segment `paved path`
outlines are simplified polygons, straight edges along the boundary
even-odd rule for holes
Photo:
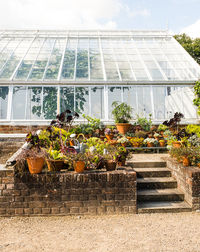
[[[57,217],[7,218],[0,218],[0,251],[11,252],[11,251],[20,252],[39,252],[41,251],[50,252],[54,251],[59,252],[135,252],[196,252],[200,251],[200,214],[196,213],[180,213],[178,214],[149,214],[127,215],[88,217]]]

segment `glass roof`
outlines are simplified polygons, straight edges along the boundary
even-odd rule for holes
[[[66,31],[54,31],[14,30],[12,31],[0,31],[0,81],[23,81],[28,83],[37,81],[42,82],[82,82],[87,81],[92,83],[97,81],[102,82],[129,82],[146,81],[151,82],[194,81],[200,78],[200,67],[170,34],[165,31]]]

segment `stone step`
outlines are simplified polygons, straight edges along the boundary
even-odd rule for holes
[[[155,167],[153,168],[158,167],[166,167],[166,162],[164,161],[147,161],[143,162],[139,161],[138,162],[134,161],[129,160],[131,161],[127,161],[127,165],[132,167],[135,168],[150,168]]]
[[[166,201],[184,201],[184,194],[177,189],[156,189],[152,190],[138,190],[137,192],[137,196],[138,202],[147,202]]]
[[[158,167],[159,168],[134,168],[134,171],[136,171],[137,175],[138,178],[151,177],[170,177],[171,175],[171,174],[170,170],[166,168],[162,168]]]
[[[149,177],[147,178],[137,178],[137,190],[142,189],[159,189],[172,188],[176,188],[177,186],[177,182],[174,178],[170,177],[152,177],[154,178]]]
[[[177,212],[187,212],[192,211],[192,209],[187,202],[183,201],[184,202],[177,202],[170,201],[166,202],[147,202],[139,203],[138,206],[138,213],[160,213]]]

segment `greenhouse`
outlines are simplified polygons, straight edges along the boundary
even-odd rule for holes
[[[193,88],[195,81],[200,78],[200,67],[172,36],[172,35],[165,31],[61,31],[9,30],[0,32],[0,124],[9,125],[48,124],[50,120],[55,118],[57,114],[68,109],[74,110],[80,114],[86,114],[100,119],[107,124],[113,122],[111,114],[113,101],[127,102],[133,109],[133,119],[138,115],[148,117],[150,113],[155,124],[171,117],[176,112],[184,113],[184,123],[196,122],[197,118],[196,109],[193,105]]]

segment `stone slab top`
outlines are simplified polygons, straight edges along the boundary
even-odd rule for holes
[[[1,133],[0,136],[0,138],[25,138],[27,134],[17,133],[13,133],[5,134]]]

